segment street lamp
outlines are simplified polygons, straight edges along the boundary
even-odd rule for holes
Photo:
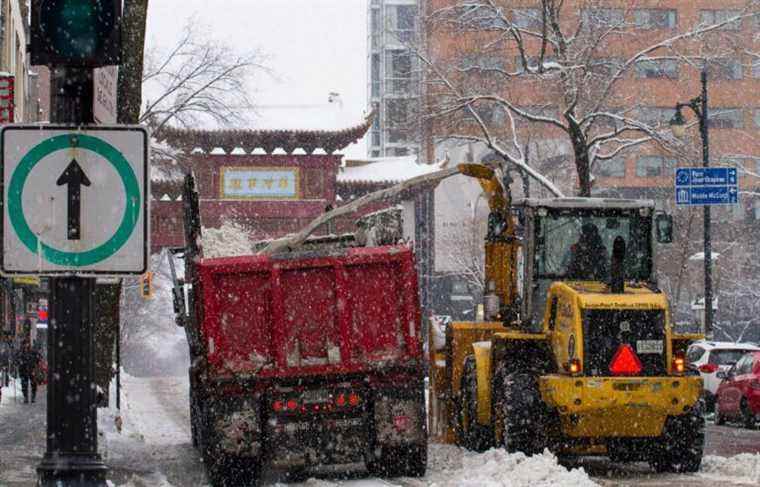
[[[697,115],[702,145],[703,167],[709,167],[708,111],[707,80],[707,67],[705,63],[701,71],[701,95],[685,103],[677,103],[675,107],[676,111],[673,117],[670,121],[670,125],[673,135],[678,138],[682,138],[685,134],[686,122],[681,112],[681,108],[688,107]],[[704,330],[707,336],[712,336],[713,311],[712,272],[712,258],[710,228],[710,205],[704,205],[704,297],[705,301]]]

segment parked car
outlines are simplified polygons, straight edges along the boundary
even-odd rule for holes
[[[727,420],[739,420],[746,428],[754,428],[757,421],[760,416],[760,352],[751,352],[745,354],[737,363],[726,372],[718,372],[718,376],[722,377],[722,381],[717,391],[716,401],[715,424],[722,424]]]
[[[722,380],[718,376],[719,372],[727,372],[745,353],[753,351],[760,351],[760,347],[747,343],[719,342],[702,340],[693,343],[687,350],[686,358],[690,368],[699,370],[704,382],[704,389],[705,405],[708,411],[713,411],[715,404],[715,394]]]

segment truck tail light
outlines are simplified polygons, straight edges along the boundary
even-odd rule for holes
[[[294,411],[297,409],[298,405],[297,401],[293,399],[289,399],[286,404],[287,408],[287,410]]]
[[[684,372],[686,368],[686,362],[685,357],[683,352],[676,352],[673,357],[672,369],[674,373],[680,374]]]
[[[284,406],[283,402],[279,400],[275,400],[277,401],[274,401],[272,406],[274,411],[276,412],[280,412],[283,410]]]
[[[718,369],[718,365],[716,364],[712,364],[708,363],[700,366],[698,369],[701,373],[705,373],[708,374],[716,372]]]
[[[352,392],[349,396],[349,404],[354,407],[359,405],[359,404],[361,400],[360,396],[357,394]]]
[[[340,407],[344,407],[346,404],[346,398],[345,394],[341,393],[342,394],[339,394],[335,400],[335,402],[336,406]]]

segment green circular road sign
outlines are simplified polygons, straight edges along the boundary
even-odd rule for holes
[[[141,199],[139,184],[132,168],[122,153],[110,144],[99,138],[83,134],[65,134],[49,138],[38,144],[23,157],[11,176],[8,192],[8,214],[12,225],[21,242],[34,254],[40,254],[47,261],[60,266],[81,267],[98,263],[113,255],[126,244],[135,228],[140,214]],[[55,248],[41,241],[29,226],[23,211],[22,199],[25,183],[33,168],[45,157],[55,152],[73,147],[92,151],[109,161],[121,178],[126,198],[125,211],[121,222],[115,233],[104,243],[93,249],[81,252],[69,252]]]

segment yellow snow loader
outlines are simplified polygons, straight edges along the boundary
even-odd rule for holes
[[[460,165],[461,173],[478,179],[488,199],[490,210],[485,248],[485,290],[482,321],[452,323],[443,330],[431,325],[430,349],[431,377],[430,433],[443,441],[478,450],[500,445],[509,450],[533,454],[548,449],[561,457],[577,455],[607,455],[614,461],[647,461],[658,471],[695,472],[702,461],[704,425],[700,396],[703,380],[685,366],[686,345],[700,336],[675,333],[672,326],[667,297],[657,286],[653,242],[672,242],[672,218],[656,210],[652,201],[590,198],[527,199],[514,203],[493,170],[477,164]]]

